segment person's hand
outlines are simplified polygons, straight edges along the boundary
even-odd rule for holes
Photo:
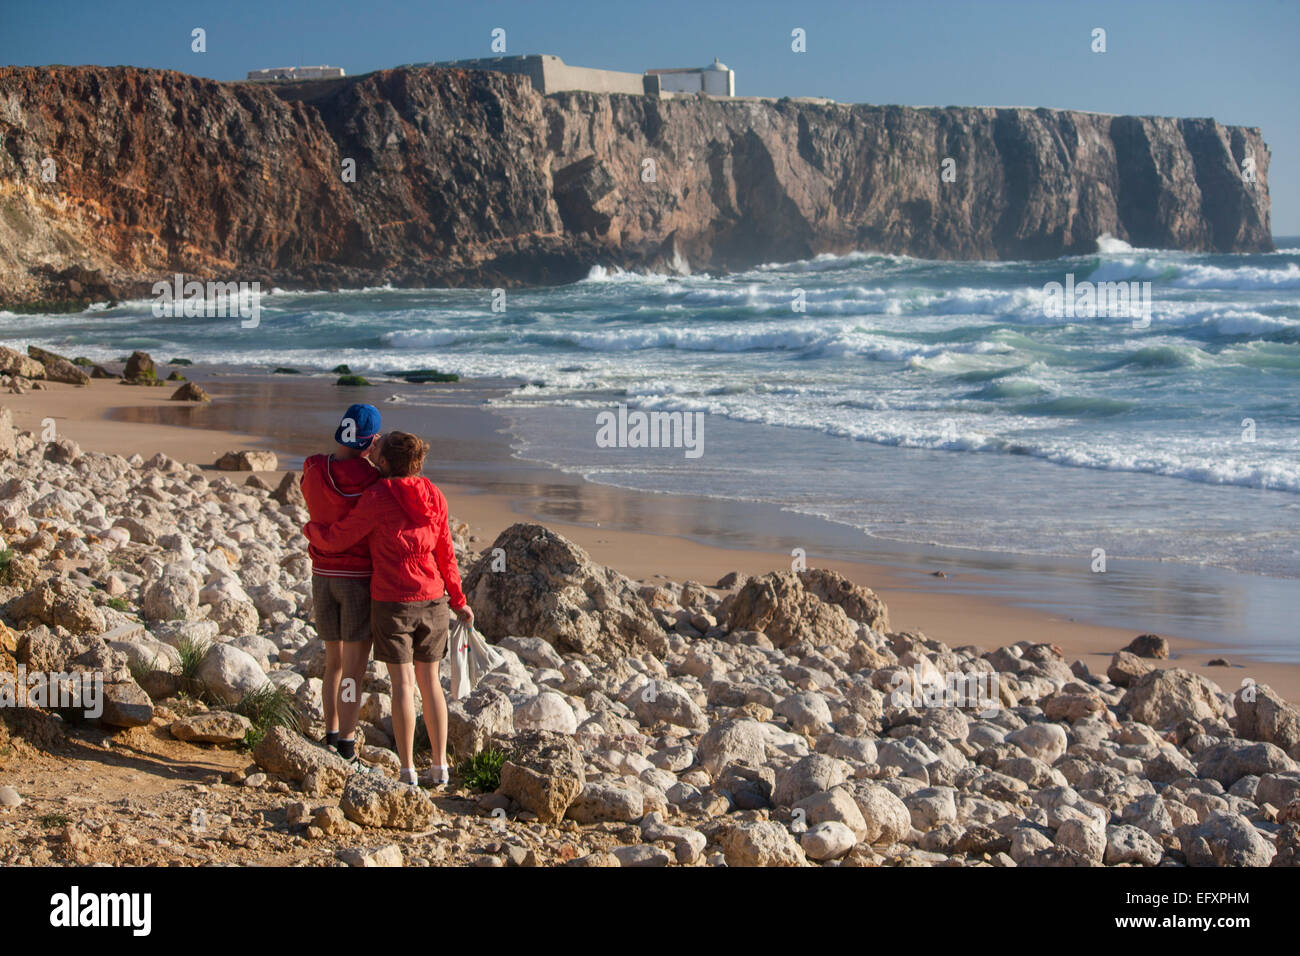
[[[474,622],[474,612],[470,606],[467,604],[462,607],[453,611],[458,619],[464,624],[472,627]]]

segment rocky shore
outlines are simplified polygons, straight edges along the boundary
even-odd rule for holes
[[[895,630],[881,599],[830,570],[811,568],[701,582],[627,579],[543,525],[515,524],[489,544],[455,524],[457,556],[481,629],[507,659],[465,699],[450,703],[450,741],[458,771],[444,793],[398,787],[386,675],[373,663],[364,688],[361,756],[382,773],[357,774],[319,745],[324,651],[311,623],[310,568],[300,530],[307,517],[293,474],[220,472],[167,458],[84,453],[74,442],[16,430],[0,408],[0,690],[6,675],[61,675],[56,682],[103,680],[103,711],[89,720],[74,707],[6,706],[0,722],[0,864],[292,863],[306,865],[1287,866],[1300,864],[1300,715],[1264,684],[1222,689],[1204,677],[1162,664],[1163,642],[1147,635],[1117,653],[1103,676],[1048,643],[949,647],[920,633]],[[499,755],[490,786],[464,768],[489,765]]]

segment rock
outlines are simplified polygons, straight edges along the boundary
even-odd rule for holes
[[[724,602],[727,612],[727,628],[731,631],[748,630],[764,632],[778,649],[805,640],[817,646],[828,645],[845,648],[852,646],[858,639],[858,626],[840,606],[823,600],[815,593],[807,589],[800,573],[779,571],[752,578],[734,595]]]
[[[1164,854],[1159,841],[1144,831],[1134,826],[1125,824],[1106,827],[1106,846],[1104,854],[1104,862],[1107,866],[1123,863],[1136,863],[1146,866],[1157,866]]]
[[[739,762],[757,766],[764,764],[766,760],[766,750],[762,728],[758,721],[742,718],[729,718],[713,724],[700,740],[697,747],[697,761],[715,780],[726,766]]]
[[[1058,724],[1045,722],[1034,722],[1007,735],[1007,740],[1017,746],[1029,756],[1040,760],[1049,765],[1065,753],[1068,743],[1066,730]]]
[[[0,374],[14,376],[26,379],[37,379],[43,377],[45,372],[43,363],[8,347],[0,346]]]
[[[468,697],[448,702],[448,745],[459,758],[465,759],[482,751],[494,737],[505,737],[514,733],[513,713],[514,709],[507,695],[501,691],[486,685],[480,685]]]
[[[428,795],[420,788],[396,782],[377,773],[360,772],[348,777],[339,807],[348,819],[362,826],[412,830],[426,829],[433,817],[435,808]]]
[[[1107,836],[1104,822],[1099,820],[1076,818],[1070,818],[1061,823],[1056,833],[1056,844],[1076,853],[1091,865],[1097,866],[1102,865],[1107,847]]]
[[[1120,687],[1127,687],[1135,680],[1152,671],[1154,667],[1134,654],[1127,651],[1119,651],[1114,654],[1107,671],[1107,677],[1110,682]]]
[[[170,401],[205,402],[211,402],[211,396],[195,382],[186,382],[170,395]]]
[[[501,648],[512,651],[517,654],[524,663],[535,668],[548,668],[559,670],[564,668],[565,662],[550,643],[539,638],[507,636],[497,642]]]
[[[306,502],[301,489],[301,477],[299,473],[293,472],[287,472],[271,495],[271,498],[281,505],[306,508]]]
[[[162,574],[145,588],[142,597],[142,612],[148,620],[188,620],[196,616],[199,608],[199,592],[198,581],[180,564],[172,564],[163,569]]]
[[[104,617],[86,592],[76,587],[64,579],[52,579],[38,585],[11,601],[5,610],[13,621],[34,620],[53,628],[62,627],[75,634],[98,634],[105,630]]]
[[[911,829],[911,816],[908,807],[894,794],[882,786],[871,783],[858,783],[853,788],[853,795],[866,825],[866,830],[862,837],[862,842],[877,845],[890,845],[906,837]]]
[[[89,385],[90,376],[66,358],[39,348],[35,346],[28,346],[28,355],[42,364],[44,372],[43,378],[49,381],[75,385]]]
[[[260,618],[255,605],[250,601],[227,598],[221,598],[211,603],[208,619],[218,626],[220,634],[235,637],[255,634],[259,628]]]
[[[256,659],[245,651],[228,644],[214,644],[208,650],[198,668],[196,677],[210,693],[229,704],[237,704],[248,693],[260,690],[271,683]]]
[[[179,740],[195,743],[223,744],[235,744],[241,742],[252,728],[252,723],[241,715],[226,711],[214,710],[183,717],[173,722],[169,727],[171,735]]]
[[[870,589],[855,584],[834,570],[813,568],[799,572],[799,576],[805,589],[823,601],[840,607],[852,621],[864,624],[881,634],[891,631],[887,609],[883,601]]]
[[[587,782],[568,808],[565,817],[581,824],[586,824],[609,821],[624,822],[638,821],[645,815],[643,794],[637,791],[602,782]]]
[[[152,721],[154,712],[152,701],[142,688],[132,680],[110,683],[106,683],[103,688],[103,712],[100,717],[100,723],[111,726],[128,728],[147,725]]]
[[[253,751],[253,758],[257,765],[267,772],[298,783],[304,782],[309,775],[314,777],[325,790],[337,790],[342,788],[352,771],[347,762],[335,753],[316,746],[284,727],[276,726],[271,729]]]
[[[1178,668],[1154,670],[1134,680],[1120,703],[1120,707],[1130,718],[1160,730],[1168,728],[1184,720],[1220,719],[1224,716],[1225,710],[1216,693],[1218,689],[1212,682],[1197,674]]]
[[[1230,812],[1216,811],[1194,829],[1183,845],[1189,866],[1244,866],[1269,867],[1277,849],[1258,832],[1245,817]]]
[[[357,825],[350,822],[338,806],[326,806],[318,809],[312,816],[310,826],[319,831],[321,835],[329,837],[342,835],[358,831]]]
[[[138,382],[142,381],[153,382],[158,378],[155,364],[149,354],[136,349],[127,359],[122,377],[129,382]]]
[[[500,743],[509,754],[502,768],[498,791],[538,816],[543,823],[555,823],[562,819],[570,804],[577,798],[585,783],[581,751],[571,737],[544,731],[527,731],[517,733]]]
[[[1235,729],[1240,737],[1274,744],[1294,758],[1300,759],[1300,713],[1267,685],[1253,684],[1240,688],[1234,697]]]
[[[12,414],[8,408],[0,407],[0,459],[13,458],[18,455],[18,435],[13,423]]]
[[[846,779],[846,766],[842,761],[819,754],[810,754],[777,773],[773,795],[773,803],[778,806],[792,807],[805,798],[819,792],[833,789]]]
[[[664,823],[661,816],[657,811],[646,815],[641,822],[640,827],[643,839],[657,842],[661,841],[673,843],[676,861],[682,864],[693,864],[701,857],[708,842],[704,834],[699,831],[687,827],[673,826]]]
[[[672,861],[672,857],[667,851],[652,845],[639,844],[627,846],[617,846],[610,851],[621,867],[659,867],[666,866]]]
[[[690,730],[704,731],[709,729],[709,721],[704,712],[685,690],[675,683],[665,680],[653,680],[636,688],[625,701],[636,715],[639,722],[644,726],[650,727],[661,721]]]
[[[218,470],[233,471],[276,471],[278,462],[276,455],[270,451],[250,450],[228,452],[220,457],[213,466]]]
[[[545,640],[561,652],[590,653],[609,660],[648,650],[661,654],[666,651],[666,636],[632,582],[617,572],[594,563],[583,549],[541,525],[518,523],[504,530],[465,576],[463,587],[477,614],[476,626],[491,640],[524,633]],[[505,570],[492,570],[502,565],[496,556],[501,554]]]
[[[404,857],[400,847],[394,844],[389,844],[378,848],[345,848],[338,851],[338,858],[352,867],[404,867]]]
[[[870,831],[850,788],[841,786],[807,796],[794,805],[795,812],[802,811],[805,821],[811,825],[829,822],[842,823],[852,831],[856,840],[863,839]]]
[[[1152,634],[1144,634],[1135,638],[1124,650],[1141,658],[1167,659],[1169,655],[1169,646],[1167,640],[1160,636]]]
[[[924,832],[955,822],[957,818],[956,791],[949,787],[926,787],[916,790],[903,798],[903,803],[908,809],[912,826],[919,831]]]
[[[835,821],[828,821],[812,826],[800,836],[800,845],[809,858],[820,861],[836,859],[848,853],[857,843],[852,831],[845,824]]]
[[[1202,751],[1196,755],[1198,773],[1202,777],[1216,780],[1227,788],[1243,777],[1250,775],[1258,776],[1295,770],[1296,766],[1279,747],[1271,743],[1234,740],[1225,740]]]
[[[20,807],[24,802],[18,791],[13,786],[2,786],[0,789],[0,807],[12,809]]]
[[[572,735],[577,729],[578,721],[573,709],[564,697],[553,691],[543,691],[515,707],[513,717],[515,729],[524,730],[543,730]]]
[[[768,821],[748,821],[724,825],[717,834],[717,840],[721,846],[728,866],[788,867],[805,865],[806,859],[803,851],[787,829],[779,823]]]
[[[817,736],[830,732],[832,719],[830,710],[823,695],[812,692],[799,692],[783,699],[776,706],[775,713],[788,719],[794,731],[812,736]]]

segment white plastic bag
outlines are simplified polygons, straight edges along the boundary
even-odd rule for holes
[[[468,695],[472,688],[470,668],[470,644],[469,629],[457,619],[453,624],[450,630],[449,644],[450,668],[450,694],[453,699],[461,699]]]
[[[486,673],[505,663],[505,657],[487,642],[472,626],[467,626],[457,619],[451,626],[449,643],[451,699],[461,699],[469,694]]]
[[[467,629],[469,633],[469,666],[471,687],[476,686],[487,673],[505,663],[505,657],[494,647],[488,644],[477,630],[471,625]]]

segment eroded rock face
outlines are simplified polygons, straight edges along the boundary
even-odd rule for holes
[[[498,792],[535,814],[544,822],[554,823],[564,818],[566,811],[581,792],[586,781],[581,751],[572,738],[548,731],[525,731],[500,740],[499,745],[510,754],[502,767]]]
[[[309,742],[299,735],[282,727],[273,727],[254,750],[253,757],[258,766],[267,772],[301,784],[309,775],[314,776],[320,785],[327,790],[341,789],[351,772],[347,762],[337,755]]]
[[[780,571],[749,579],[735,596],[724,603],[728,611],[727,624],[731,631],[746,630],[761,631],[780,649],[803,640],[819,645],[831,644],[845,649],[858,641],[858,623],[852,620],[842,606],[824,601],[817,592],[827,590],[824,578],[813,579],[816,590],[806,587],[802,573]],[[876,620],[885,619],[883,604],[879,604],[879,610],[871,616]],[[848,606],[856,608],[866,603],[860,600],[846,599]]]
[[[420,788],[402,784],[375,773],[360,772],[352,775],[347,781],[340,803],[340,808],[348,819],[362,826],[412,830],[419,830],[426,827],[434,815],[434,807],[428,795]]]
[[[86,300],[148,294],[150,283],[179,272],[303,286],[548,284],[575,281],[597,263],[632,269],[731,269],[864,249],[930,258],[1047,258],[1094,251],[1095,238],[1108,232],[1137,246],[1230,252],[1271,250],[1267,148],[1258,129],[1223,126],[1213,120],[1120,116],[1028,108],[925,108],[564,93],[540,97],[524,77],[450,69],[404,67],[322,84],[224,84],[172,72],[129,68],[0,68],[1,179],[15,186],[0,203],[0,301],[53,295]],[[64,156],[57,184],[41,181],[41,158]],[[652,155],[662,172],[651,190],[641,181],[642,160]],[[211,128],[251,131],[211,151]],[[345,156],[367,173],[346,184],[337,173]],[[941,181],[941,163],[960,156],[956,182]],[[279,188],[269,195],[246,168],[260,168]],[[1247,155],[1255,157],[1257,183],[1245,183],[1240,171]],[[176,242],[132,242],[139,229]],[[168,150],[147,148],[161,136]]]
[[[606,658],[649,650],[661,654],[666,646],[665,634],[630,580],[617,572],[593,562],[583,549],[543,526],[520,523],[503,531],[464,578],[463,588],[476,612],[476,627],[487,637],[497,639],[511,635],[527,635],[544,639],[562,652],[591,653]]]
[[[1167,728],[1185,719],[1198,720],[1223,717],[1226,709],[1216,694],[1217,688],[1210,681],[1192,672],[1176,668],[1154,670],[1133,680],[1121,704],[1132,719],[1160,729]]]

